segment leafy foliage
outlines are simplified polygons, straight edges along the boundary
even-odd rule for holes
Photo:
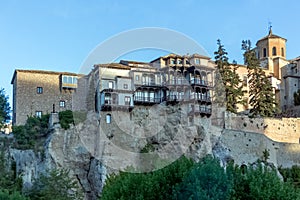
[[[231,167],[227,169],[228,173],[232,173],[234,177],[234,185],[233,192],[230,199],[239,200],[250,200],[254,199],[261,200],[282,200],[299,199],[300,195],[299,190],[296,190],[292,185],[288,183],[282,182],[278,176],[276,171],[261,164],[257,166],[252,166],[244,168],[237,167]]]
[[[249,82],[249,96],[250,98],[249,103],[252,108],[250,111],[250,115],[253,117],[259,116],[264,117],[272,117],[277,111],[275,99],[275,95],[274,95],[272,86],[270,81],[263,70],[260,66],[259,60],[257,59],[255,51],[251,47],[251,42],[248,40],[242,42],[242,48],[244,51],[244,56],[245,64],[247,65]]]
[[[192,161],[184,157],[183,157],[166,167],[162,169],[152,172],[140,174],[136,173],[129,173],[121,172],[119,175],[113,176],[108,179],[103,191],[101,200],[107,200],[116,199],[125,200],[130,199],[157,200],[161,199],[164,200],[168,199],[172,199],[172,192],[175,185],[180,183],[185,175],[193,165]]]
[[[59,118],[61,127],[65,129],[69,129],[71,124],[79,123],[85,120],[86,118],[86,113],[78,111],[74,112],[70,110],[66,110],[66,111],[59,112]]]
[[[281,200],[300,199],[300,194],[299,189],[294,188],[289,182],[282,182],[274,169],[267,167],[262,163],[248,167],[240,167],[231,163],[227,165],[226,170],[220,166],[219,161],[211,157],[207,157],[195,164],[186,158],[182,158],[171,165],[154,172],[141,174],[125,173],[121,173],[108,179],[103,191],[101,200],[116,199],[125,200],[129,199],[148,200],[160,199],[169,200],[188,200],[201,199],[214,200],[212,199],[249,200],[255,199],[260,200]],[[298,169],[294,176],[299,180],[300,174]]]
[[[41,200],[39,199],[50,200],[54,199],[57,200],[66,200],[83,199],[83,198],[80,191],[76,181],[75,180],[70,178],[69,170],[63,169],[57,169],[51,171],[46,175],[41,175],[40,178],[35,181],[32,190],[31,190],[27,193],[31,200]]]
[[[197,199],[210,200],[216,200],[220,199],[225,200],[230,198],[230,194],[233,186],[233,182],[232,178],[220,165],[219,161],[211,157],[207,157],[195,164],[195,165],[183,180],[183,181],[176,190],[174,197],[174,199],[181,200]]]
[[[296,106],[300,105],[300,89],[296,92],[295,92],[293,96],[294,96],[294,105]]]
[[[44,139],[47,134],[48,130],[48,126],[49,116],[48,114],[46,115],[42,115],[41,118],[35,117],[28,117],[27,121],[25,125],[15,126],[13,126],[13,131],[15,139],[15,143],[14,147],[20,149],[33,149],[38,150],[39,146],[40,147],[43,142],[44,141],[40,139]]]
[[[0,90],[0,127],[3,127],[4,123],[8,120],[10,120],[10,106],[8,100],[8,96],[6,96],[5,91],[2,87]]]
[[[9,191],[5,190],[1,189],[3,190],[0,190],[0,200],[30,200],[24,196],[20,194],[20,192],[15,191],[11,193]]]
[[[236,71],[237,71],[238,67],[236,64],[232,66],[229,64],[226,50],[223,45],[222,45],[220,40],[217,40],[218,47],[218,51],[214,52],[215,56],[215,62],[217,66],[217,68],[221,76],[216,78],[221,79],[222,85],[220,86],[224,87],[225,95],[225,102],[227,110],[236,113],[237,109],[236,105],[238,104],[242,104],[246,103],[242,99],[244,95],[243,86],[241,85],[241,81]],[[218,92],[216,92],[218,96],[220,96]],[[221,80],[216,80],[219,81]],[[219,87],[217,90],[218,91]]]
[[[283,177],[285,182],[291,181],[294,185],[296,187],[300,189],[300,167],[298,166],[292,166],[292,168],[279,168],[279,170]]]

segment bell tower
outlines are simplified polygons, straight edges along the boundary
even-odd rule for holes
[[[272,76],[278,78],[276,79],[281,79],[281,75],[280,68],[286,64],[286,39],[277,35],[273,34],[272,28],[271,24],[269,27],[269,31],[268,35],[264,37],[257,41],[256,46],[257,56],[261,64],[261,67],[264,68],[266,72]]]

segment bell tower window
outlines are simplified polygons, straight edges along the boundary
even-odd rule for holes
[[[272,55],[275,56],[277,55],[276,48],[277,47],[273,47],[272,50]]]
[[[281,56],[284,57],[284,48],[281,48]]]
[[[263,48],[263,57],[266,57],[267,55],[266,48]]]

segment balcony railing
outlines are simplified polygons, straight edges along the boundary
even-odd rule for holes
[[[213,86],[212,85],[212,83],[208,81],[202,80],[198,78],[193,78],[190,80],[190,84],[193,85],[210,86],[209,87]]]
[[[134,96],[134,99],[135,103],[160,103],[162,102],[162,98],[147,97],[141,96]]]

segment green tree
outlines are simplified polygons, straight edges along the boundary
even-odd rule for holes
[[[242,42],[242,50],[244,50],[244,60],[248,70],[249,86],[249,96],[250,98],[249,103],[252,108],[250,111],[250,115],[253,117],[259,116],[264,117],[269,117],[273,116],[277,111],[276,103],[275,98],[275,94],[273,93],[273,89],[270,81],[261,67],[259,61],[256,56],[255,50],[251,48],[251,42],[248,40]]]
[[[8,97],[5,93],[5,91],[2,87],[2,89],[0,89],[0,127],[4,127],[3,126],[7,120],[10,120],[10,109],[11,109],[8,101]]]
[[[244,93],[240,78],[236,71],[237,71],[238,67],[236,64],[232,65],[229,64],[226,50],[222,44],[221,43],[220,39],[217,40],[218,49],[215,53],[214,51],[215,57],[215,63],[216,63],[219,74],[218,78],[217,83],[222,83],[221,87],[224,87],[225,103],[228,111],[236,113],[237,111],[237,104],[243,104],[245,103],[243,99]],[[220,95],[218,91],[219,90],[220,90],[220,85],[216,88],[217,92],[216,92],[218,96]]]
[[[182,157],[180,159],[162,169],[155,171],[147,173],[132,173],[122,172],[118,175],[112,176],[107,180],[105,185],[103,189],[101,200],[108,200],[115,199],[126,200],[130,199],[139,200],[165,200],[172,199],[173,194],[173,190],[176,184],[180,183],[185,175],[193,165],[192,160]]]
[[[231,195],[231,199],[236,200],[250,200],[254,199],[259,200],[291,200],[291,199],[295,200],[300,199],[300,195],[299,190],[296,189],[289,183],[282,182],[278,176],[276,170],[268,167],[261,164],[256,165],[258,166],[251,166],[242,168],[238,167],[232,167],[227,169],[227,172],[232,171],[229,173],[233,172],[234,180],[234,186],[233,191]]]
[[[31,200],[41,200],[39,199],[48,200],[70,200],[83,199],[81,191],[78,186],[76,181],[74,179],[70,178],[69,170],[65,169],[54,169],[45,175],[41,175],[39,179],[35,180],[33,187],[29,192],[28,190],[28,196],[29,196]]]
[[[220,199],[225,200],[230,198],[231,191],[233,186],[233,181],[231,175],[226,173],[225,169],[221,167],[218,160],[208,156],[196,164],[195,165],[183,180],[183,181],[177,188],[175,192],[174,199],[179,200],[190,200],[194,199],[209,200],[218,200]]]
[[[24,196],[19,193],[21,192],[15,192],[17,191],[11,192],[10,192],[6,190],[2,190],[4,189],[0,190],[0,200],[30,200]]]

